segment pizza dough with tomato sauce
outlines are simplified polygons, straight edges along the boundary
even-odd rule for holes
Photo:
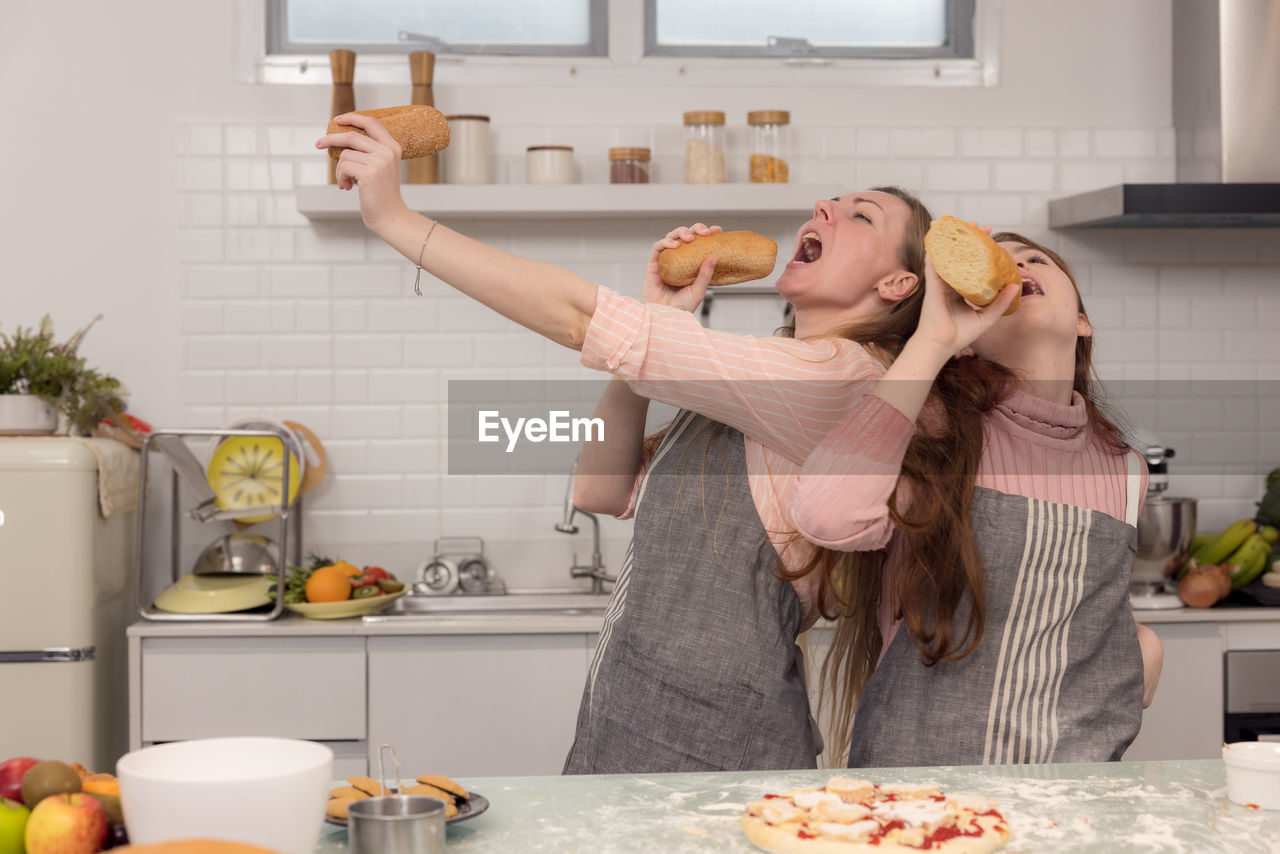
[[[747,806],[742,822],[747,838],[760,848],[779,854],[897,854],[927,852],[938,854],[984,854],[1004,848],[1010,836],[1009,826],[994,803],[972,794],[944,794],[936,786],[915,784],[874,784],[866,780],[833,776],[824,787],[769,794]]]

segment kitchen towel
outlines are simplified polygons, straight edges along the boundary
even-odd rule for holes
[[[138,502],[138,493],[140,462],[139,452],[113,439],[81,437],[73,437],[88,448],[95,456],[98,466],[98,486],[100,510],[104,518],[136,509]]]

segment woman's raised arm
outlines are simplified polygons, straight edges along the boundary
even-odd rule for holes
[[[566,347],[580,351],[596,302],[597,287],[586,279],[561,268],[517,256],[466,237],[433,220],[410,211],[400,195],[400,147],[376,118],[347,113],[334,121],[363,129],[368,136],[352,132],[325,135],[317,141],[316,148],[345,146],[335,171],[339,188],[349,189],[358,184],[361,213],[366,226],[414,264],[506,317]]]

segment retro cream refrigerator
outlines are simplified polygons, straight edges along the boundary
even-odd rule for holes
[[[95,771],[114,773],[115,760],[127,749],[127,667],[124,632],[129,612],[128,592],[134,535],[134,513],[121,513],[104,520],[99,508],[97,458],[87,445],[69,437],[0,437],[0,760],[16,756],[77,762]]]

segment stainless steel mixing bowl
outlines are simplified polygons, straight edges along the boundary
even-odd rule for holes
[[[263,574],[273,574],[277,572],[279,550],[275,541],[265,536],[237,533],[219,537],[207,545],[197,559],[193,569],[194,575]]]
[[[1131,581],[1134,585],[1147,584],[1153,587],[1162,587],[1172,578],[1187,559],[1189,546],[1196,529],[1196,499],[1158,496],[1148,499],[1137,523],[1137,550]]]

